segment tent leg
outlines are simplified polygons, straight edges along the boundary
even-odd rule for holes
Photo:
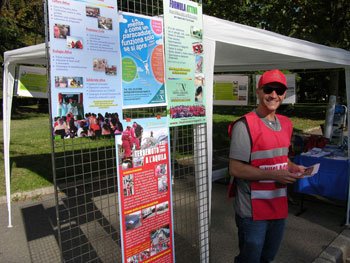
[[[9,160],[10,156],[9,157],[10,133],[10,129],[11,109],[13,90],[13,83],[9,83],[7,77],[7,76],[9,74],[7,62],[4,66],[3,79],[4,83],[3,96],[3,129],[4,151],[4,163],[6,191],[7,204],[8,212],[8,228],[12,228],[11,196],[10,183],[10,164]]]
[[[348,114],[347,118],[348,122],[348,132],[347,136],[348,158],[348,171],[347,175],[349,179],[348,192],[347,208],[346,215],[346,220],[345,225],[348,226],[349,226],[350,206],[350,162],[349,164],[350,156],[350,138],[349,119],[349,111],[346,113]],[[350,68],[345,68],[345,79],[347,99],[347,106],[349,110],[350,102]]]

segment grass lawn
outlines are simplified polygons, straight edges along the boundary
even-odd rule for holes
[[[48,114],[32,113],[21,113],[12,117],[11,124],[10,156],[11,176],[11,193],[26,191],[47,186],[52,185],[51,151],[49,124],[49,118]],[[3,121],[0,122],[1,141],[0,168],[0,196],[5,194],[4,162],[3,155]]]
[[[11,175],[11,193],[27,191],[43,187],[52,185],[51,148],[49,122],[49,115],[32,111],[20,111],[12,116],[11,125],[10,157]],[[227,136],[227,125],[234,120],[246,112],[252,109],[248,107],[235,107],[232,113],[232,107],[227,107],[227,109],[223,108],[219,110],[214,109],[213,138],[214,148],[217,149],[228,147],[229,143]],[[283,113],[290,117],[293,121],[295,132],[302,132],[317,127],[324,123],[325,113],[325,106],[313,106],[309,108],[304,107],[299,109],[295,107],[290,111],[287,107]],[[1,150],[0,155],[0,196],[5,195],[4,161],[3,158],[3,122],[0,121]]]

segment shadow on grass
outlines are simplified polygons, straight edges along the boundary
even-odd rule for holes
[[[52,167],[51,154],[39,154],[37,155],[27,155],[12,157],[10,159],[10,167],[13,167],[14,165],[18,168],[24,168],[29,170],[41,177],[52,183],[53,183]]]

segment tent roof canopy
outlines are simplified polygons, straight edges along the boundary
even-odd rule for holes
[[[215,72],[222,72],[229,71],[234,72],[264,70],[275,68],[286,69],[307,69],[330,68],[342,68],[350,66],[350,52],[342,49],[329,47],[298,39],[285,36],[265,30],[251,27],[209,16],[204,15],[203,19],[204,37],[208,39],[216,41],[215,64]]]
[[[46,53],[45,42],[40,44],[26,47],[9,51],[5,52],[4,53],[4,64],[31,64],[46,65],[47,63]]]
[[[216,41],[215,66],[215,71],[219,72],[232,71],[230,72],[248,71],[265,70],[274,68],[287,69],[307,69],[330,68],[342,68],[350,66],[350,52],[342,49],[329,47],[298,39],[285,36],[265,30],[239,24],[214,17],[203,15],[204,38]],[[25,64],[47,64],[45,43],[36,45],[22,48],[10,51],[4,52],[4,63]]]

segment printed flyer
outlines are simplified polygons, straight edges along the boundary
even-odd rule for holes
[[[120,12],[119,16],[120,36],[120,45],[122,61],[122,76],[123,104],[124,108],[159,106],[165,105],[166,99],[164,80],[164,57],[163,34],[163,22],[161,18],[143,16],[124,12]]]
[[[119,41],[119,32],[117,2],[113,0],[94,1],[74,0],[68,1],[48,0],[49,21],[51,93],[51,108],[55,136],[63,138],[101,135],[104,122],[101,117],[110,119],[112,114],[117,116],[121,115],[122,106],[121,101],[121,75]],[[77,133],[78,128],[83,128],[83,132]],[[93,119],[91,123],[87,119]]]
[[[165,42],[166,68],[166,86],[168,103],[169,121],[170,126],[205,123],[206,119],[205,100],[206,96],[204,72],[204,53],[202,41],[203,24],[202,19],[202,6],[197,3],[189,1],[183,1],[163,0],[164,14]]]
[[[214,105],[248,105],[248,76],[228,74],[224,74],[220,75],[214,75],[214,83],[213,87],[214,99],[213,101]]]
[[[46,68],[39,67],[25,66],[20,66],[19,69],[18,78],[17,95],[24,97],[43,98],[47,98],[47,75]]]
[[[170,161],[169,150],[169,131],[167,123],[167,118],[152,118],[147,119],[137,119],[127,120],[123,122],[124,129],[121,135],[116,136],[116,142],[118,169],[118,187],[120,216],[122,239],[121,237],[122,247],[123,262],[175,262],[174,257],[174,245],[173,226]]]

